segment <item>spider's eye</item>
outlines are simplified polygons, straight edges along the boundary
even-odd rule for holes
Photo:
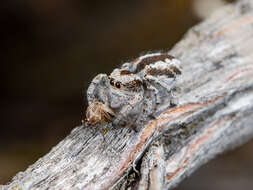
[[[120,82],[116,82],[115,84],[116,88],[121,88],[121,83]]]
[[[113,87],[114,85],[114,79],[110,79],[110,83]]]

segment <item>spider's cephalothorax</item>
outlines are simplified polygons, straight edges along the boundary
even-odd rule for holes
[[[98,123],[111,122],[115,126],[136,126],[144,122],[146,118],[153,115],[157,111],[169,103],[173,106],[174,102],[172,92],[175,86],[176,77],[181,74],[179,67],[180,61],[169,55],[164,53],[152,53],[138,58],[131,62],[126,63],[121,66],[121,68],[114,69],[112,73],[108,76],[105,74],[100,74],[95,77],[88,88],[87,95],[89,107],[87,108],[86,115],[87,122],[93,125]]]

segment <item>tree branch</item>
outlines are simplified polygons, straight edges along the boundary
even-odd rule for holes
[[[156,119],[152,119],[137,133],[128,128],[111,129],[102,137],[101,132],[108,126],[102,126],[95,128],[80,126],[76,128],[63,140],[47,154],[23,172],[18,173],[9,184],[0,187],[4,189],[87,189],[124,189],[128,188],[147,189],[168,189],[173,187],[193,172],[200,166],[221,153],[243,144],[253,136],[253,25],[253,2],[249,0],[242,0],[236,4],[225,7],[216,12],[211,18],[191,29],[184,38],[169,52],[182,61],[183,73],[177,84],[180,89],[177,107],[164,110]]]

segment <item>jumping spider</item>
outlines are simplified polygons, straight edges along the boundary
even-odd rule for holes
[[[170,104],[171,106],[175,105],[173,95],[173,91],[175,88],[176,77],[181,74],[179,67],[180,61],[173,57],[165,53],[152,53],[139,57],[132,62],[128,62],[124,64],[119,68],[114,69],[112,73],[108,76],[105,74],[99,74],[93,79],[87,91],[87,95],[89,107],[87,108],[86,115],[86,119],[90,125],[102,124],[105,122],[112,122],[112,126],[128,126],[135,127],[144,122],[148,117],[152,116],[164,106]]]

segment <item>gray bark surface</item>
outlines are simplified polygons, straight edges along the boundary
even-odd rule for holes
[[[189,30],[185,36],[169,53],[182,61],[182,76],[178,80],[178,103],[176,107],[164,110],[156,119],[151,119],[138,133],[128,128],[110,129],[103,137],[101,133],[107,126],[94,128],[84,126],[80,126],[76,128],[47,154],[24,171],[17,174],[9,184],[0,186],[1,189],[84,189],[92,190],[97,189],[170,189],[179,183],[202,165],[218,155],[242,144],[251,139],[253,135],[253,1],[243,0],[235,4],[224,7],[217,11],[210,18]]]

